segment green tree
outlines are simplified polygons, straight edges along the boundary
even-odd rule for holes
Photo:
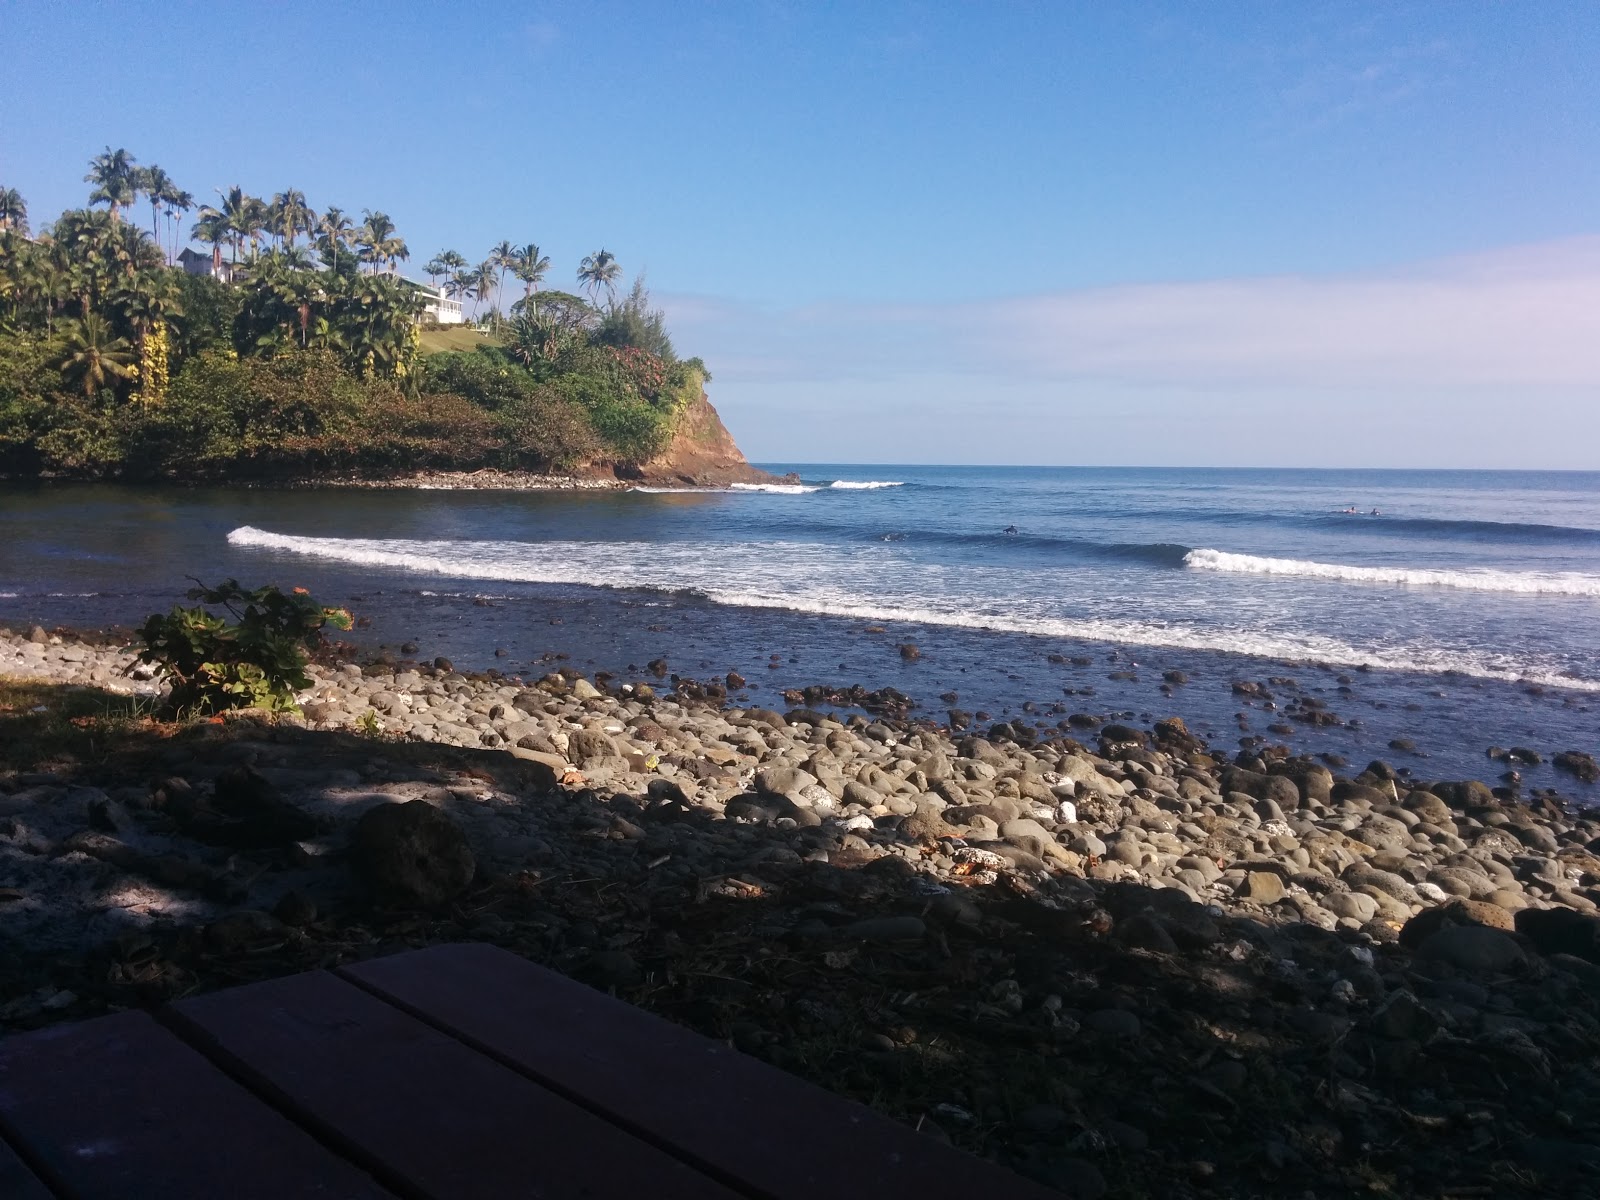
[[[363,261],[371,264],[374,275],[385,265],[393,269],[396,263],[409,257],[406,243],[395,235],[395,227],[391,219],[381,211],[363,210],[365,219],[363,226],[356,233],[355,239]]]
[[[109,322],[99,314],[89,313],[66,326],[63,349],[57,364],[66,382],[80,381],[86,398],[91,398],[114,380],[132,379],[136,374],[134,349],[127,339],[116,336]]]
[[[152,224],[151,229],[152,236],[159,244],[160,240],[159,221],[160,207],[176,191],[174,182],[161,166],[153,165],[135,168],[134,177],[137,190],[143,193],[150,203]]]
[[[320,237],[318,248],[331,268],[337,273],[340,267],[340,252],[342,247],[350,244],[353,232],[352,224],[347,215],[338,207],[329,207],[316,224]]]
[[[26,236],[29,231],[27,207],[23,197],[16,188],[0,188],[0,230],[11,232]]]
[[[590,294],[591,300],[597,303],[599,291],[604,290],[608,296],[608,305],[614,296],[616,282],[622,272],[614,254],[603,248],[582,260],[577,275],[578,281]]]
[[[316,215],[309,207],[303,192],[291,188],[275,195],[270,206],[270,227],[273,233],[282,238],[287,245],[293,247],[299,232],[309,233],[316,224]]]
[[[544,255],[537,244],[530,243],[516,250],[513,273],[524,285],[524,308],[529,297],[543,280],[551,265],[549,257]]]
[[[476,318],[480,302],[490,297],[496,288],[498,267],[492,259],[487,259],[475,268],[469,269],[465,274],[470,292],[474,297],[474,318]]]
[[[109,206],[112,224],[119,223],[121,209],[133,205],[138,195],[135,160],[125,149],[113,149],[107,146],[104,152],[91,160],[89,173],[85,175],[84,181],[96,185],[90,197],[90,204],[105,203]]]
[[[517,262],[517,249],[507,240],[503,240],[492,248],[487,261],[497,267],[498,273],[495,287],[496,295],[496,326],[499,326],[499,309],[504,307],[504,281],[506,272],[514,268]]]

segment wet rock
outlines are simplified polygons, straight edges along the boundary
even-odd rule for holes
[[[436,907],[454,898],[469,886],[475,873],[476,863],[461,827],[450,817],[422,799],[396,804],[381,804],[367,811],[354,827],[351,844],[353,868],[379,900],[407,906]]]
[[[1563,771],[1586,783],[1594,783],[1600,780],[1600,765],[1590,753],[1570,750],[1556,755],[1553,762],[1556,769]]]

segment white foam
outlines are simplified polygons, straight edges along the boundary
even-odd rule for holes
[[[1489,569],[1462,569],[1458,570],[1368,567],[1236,554],[1209,548],[1196,548],[1185,555],[1184,564],[1195,570],[1333,580],[1344,582],[1461,589],[1511,593],[1581,596],[1600,596],[1600,577],[1571,573],[1512,572]]]
[[[819,485],[750,483],[732,483],[729,489],[737,491],[748,491],[795,495],[815,492],[821,489]]]
[[[803,612],[877,622],[899,622],[1379,668],[1425,673],[1456,672],[1472,676],[1600,692],[1600,681],[1574,679],[1549,664],[1530,663],[1494,651],[1417,645],[1358,647],[1322,634],[1259,628],[1259,624],[1145,620],[1067,612],[1040,587],[1031,599],[1003,591],[1008,581],[973,568],[956,569],[883,557],[896,552],[881,545],[853,548],[806,543],[412,541],[302,537],[277,534],[245,526],[228,534],[229,544],[460,578],[694,592],[720,604]]]
[[[701,486],[687,486],[671,487],[636,485],[626,489],[633,492],[648,494],[701,493],[721,493],[729,490],[723,487]]]
[[[831,489],[869,490],[903,486],[903,481],[865,481],[837,480],[830,484]]]

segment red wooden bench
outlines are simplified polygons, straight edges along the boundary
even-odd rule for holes
[[[127,1013],[0,1039],[0,1198],[105,1200],[315,1197],[456,1200],[491,1198],[883,1200],[905,1197],[1040,1200],[1054,1193],[714,1042],[492,946],[458,943],[237,988],[179,1002],[154,1014]]]

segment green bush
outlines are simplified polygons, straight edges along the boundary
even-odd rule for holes
[[[318,606],[302,588],[286,594],[271,585],[247,591],[231,578],[213,590],[202,585],[188,591],[187,599],[203,603],[195,608],[174,607],[169,614],[151,614],[140,632],[144,645],[138,660],[155,665],[171,683],[169,705],[177,711],[205,713],[244,707],[299,711],[294,692],[309,687],[307,651],[321,644],[325,625],[348,631],[352,619],[346,610]],[[233,618],[232,622],[202,606],[219,605]]]

